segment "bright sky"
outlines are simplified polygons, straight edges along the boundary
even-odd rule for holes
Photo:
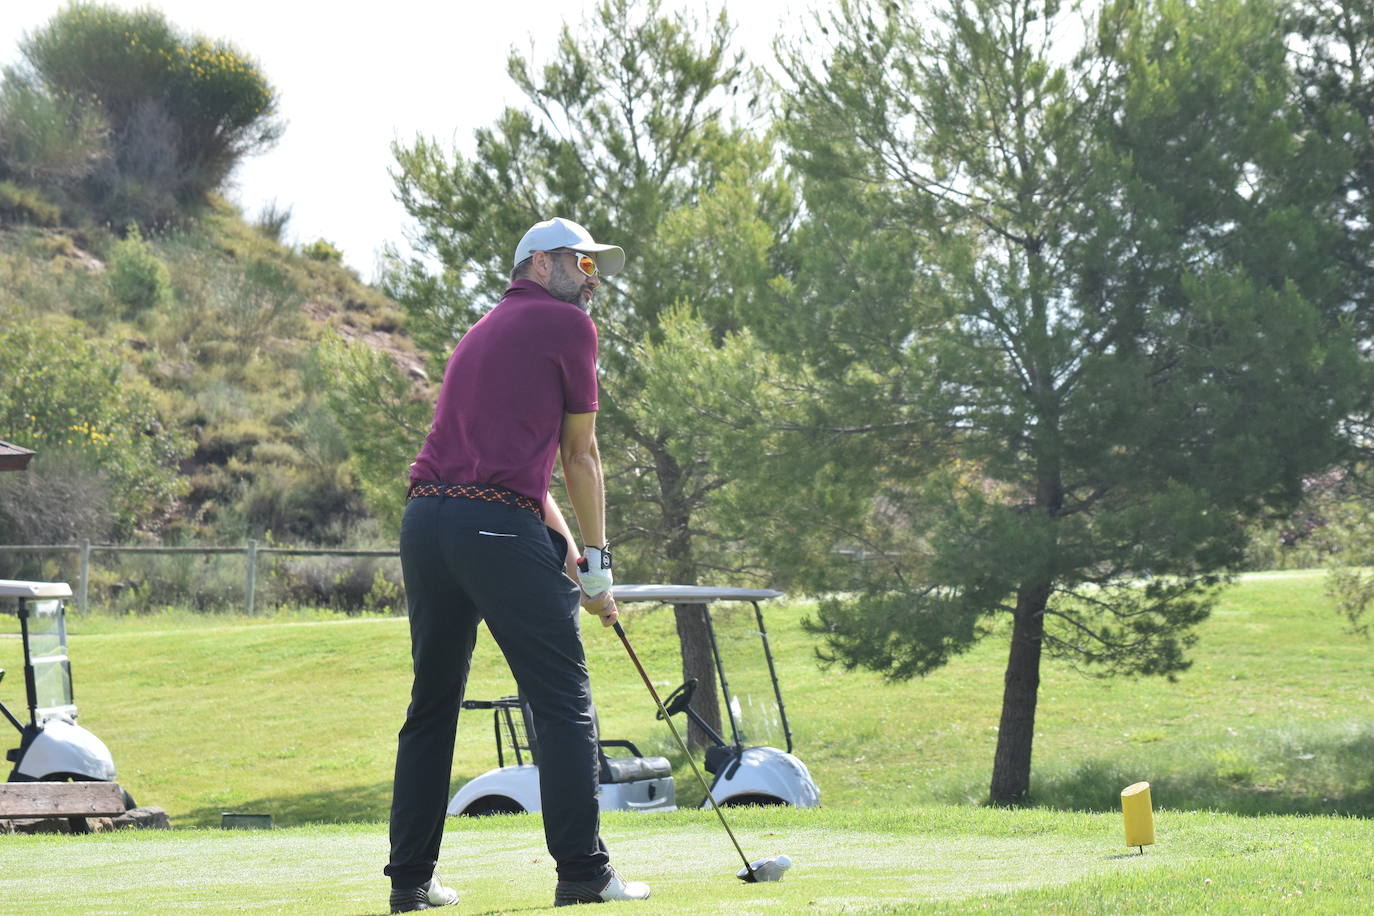
[[[579,23],[597,4],[575,0],[522,0],[517,4],[463,0],[392,0],[386,3],[325,3],[314,0],[104,0],[121,8],[157,7],[180,29],[229,41],[258,62],[278,92],[287,132],[272,151],[247,161],[236,174],[232,196],[251,220],[270,200],[292,211],[287,233],[292,240],[307,243],[322,236],[343,250],[346,261],[368,279],[375,278],[376,255],[387,241],[404,249],[405,212],[393,198],[390,144],[395,138],[408,143],[418,134],[440,138],[467,153],[474,129],[491,123],[503,107],[520,101],[505,73],[505,58],[513,45],[527,51],[532,40],[538,61],[550,57],[561,22]],[[780,27],[792,35],[805,10],[825,0],[736,0],[731,7],[738,44],[760,63],[771,61],[771,44]],[[18,61],[17,41],[65,6],[65,0],[3,0],[4,14],[0,18],[0,65]],[[664,9],[685,9],[705,20],[706,0],[664,0]]]

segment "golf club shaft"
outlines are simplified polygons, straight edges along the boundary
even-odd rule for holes
[[[622,626],[618,620],[613,623],[614,629],[655,702],[663,718],[667,723],[676,741],[705,792],[706,796],[742,860],[749,875],[753,877],[753,868],[725,818],[711,791],[707,782],[699,769],[671,717],[667,712],[652,682],[632,647]]]

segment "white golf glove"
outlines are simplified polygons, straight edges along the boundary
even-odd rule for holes
[[[613,582],[611,553],[608,546],[603,548],[586,547],[583,556],[578,562],[578,573],[579,583],[584,594],[589,598],[594,598],[612,588]]]

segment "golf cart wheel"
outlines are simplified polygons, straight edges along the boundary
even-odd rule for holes
[[[692,699],[698,684],[698,679],[690,678],[669,694],[663,704],[664,708],[669,715],[675,715],[686,710]],[[664,717],[662,711],[656,712],[656,718],[661,721]]]
[[[516,814],[525,813],[525,808],[509,797],[496,795],[481,797],[469,805],[461,812],[461,816],[479,817],[506,814]]]

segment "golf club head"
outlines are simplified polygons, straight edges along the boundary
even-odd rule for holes
[[[791,859],[784,854],[779,856],[763,859],[750,863],[749,868],[741,868],[736,876],[747,883],[783,880],[784,873],[791,865]]]

